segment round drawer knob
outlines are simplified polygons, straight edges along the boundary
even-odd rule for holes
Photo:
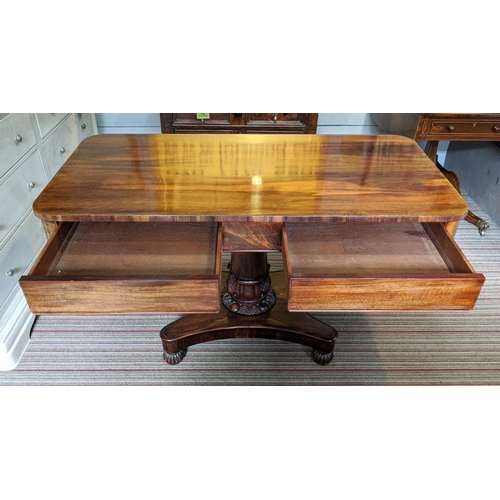
[[[65,148],[63,147],[60,148],[60,153],[65,153]]]
[[[453,125],[449,125],[447,128],[449,132],[453,132],[455,129],[455,127]]]
[[[498,132],[500,131],[500,127],[497,125],[493,126],[492,128],[494,132]]]
[[[23,139],[21,135],[16,135],[15,140],[18,143],[22,142]]]
[[[10,277],[12,277],[14,274],[14,270],[12,269],[10,269],[7,271],[7,275]]]
[[[82,123],[81,126],[82,129],[86,129],[86,124],[84,123]]]
[[[35,187],[35,183],[32,181],[31,180],[28,184],[28,187],[31,189]]]

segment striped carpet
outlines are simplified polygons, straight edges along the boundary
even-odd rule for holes
[[[475,309],[467,312],[351,313],[316,315],[336,327],[339,333],[333,362],[322,368],[310,359],[310,349],[299,345],[277,341],[250,339],[223,340],[192,346],[183,362],[172,367],[163,361],[159,330],[176,316],[38,317],[33,328],[31,343],[16,370],[0,373],[0,385],[297,385],[500,385],[500,228],[493,224],[484,237],[480,237],[477,228],[461,221],[456,237],[457,242],[475,269],[485,275],[486,281]],[[484,219],[489,217],[465,194],[472,210]]]

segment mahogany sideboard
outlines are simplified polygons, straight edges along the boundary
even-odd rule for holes
[[[280,133],[298,133],[315,134],[317,129],[318,113],[210,113],[208,118],[197,118],[197,113],[160,113],[160,117],[162,133]]]
[[[475,272],[442,223],[463,219],[468,209],[466,202],[413,140],[393,135],[356,136],[301,134],[183,134],[131,135],[97,135],[84,140],[39,196],[32,207],[52,233],[43,253],[20,284],[33,314],[185,314],[161,330],[164,360],[173,365],[182,361],[190,345],[218,339],[256,337],[296,342],[312,348],[312,359],[321,366],[332,361],[337,329],[310,314],[316,312],[354,310],[412,310],[470,309],[475,305],[485,277]],[[284,271],[272,272],[266,255],[271,252],[282,254]],[[228,271],[222,269],[222,255],[231,256]]]
[[[429,141],[426,148],[427,154],[449,179],[460,192],[459,178],[454,173],[447,170],[438,162],[437,151],[439,141],[490,141],[495,142],[500,140],[500,113],[481,114],[475,113],[470,114],[462,113],[382,113],[371,115],[374,121],[384,133],[396,134],[408,137],[416,141]],[[484,235],[489,223],[469,211],[465,219],[477,226],[480,234]],[[449,226],[453,234],[456,229],[456,223]]]

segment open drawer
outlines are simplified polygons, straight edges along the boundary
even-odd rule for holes
[[[442,224],[436,223],[423,224],[417,223],[286,223],[283,228],[282,247],[288,296],[288,307],[290,311],[361,310],[415,310],[472,309],[478,297],[485,277],[475,272]]]
[[[32,312],[36,314],[106,314],[139,313],[197,313],[218,312],[220,307],[220,280],[222,233],[217,223],[164,223],[158,222],[138,223],[116,222],[63,222],[52,236],[28,276],[20,278],[20,284]]]

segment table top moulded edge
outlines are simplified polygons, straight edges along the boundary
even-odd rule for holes
[[[45,221],[188,222],[305,222],[388,222],[444,222],[461,220],[467,212],[467,204],[414,141],[399,135],[221,135],[109,134],[90,137],[83,141],[37,199],[33,207],[36,215]]]

